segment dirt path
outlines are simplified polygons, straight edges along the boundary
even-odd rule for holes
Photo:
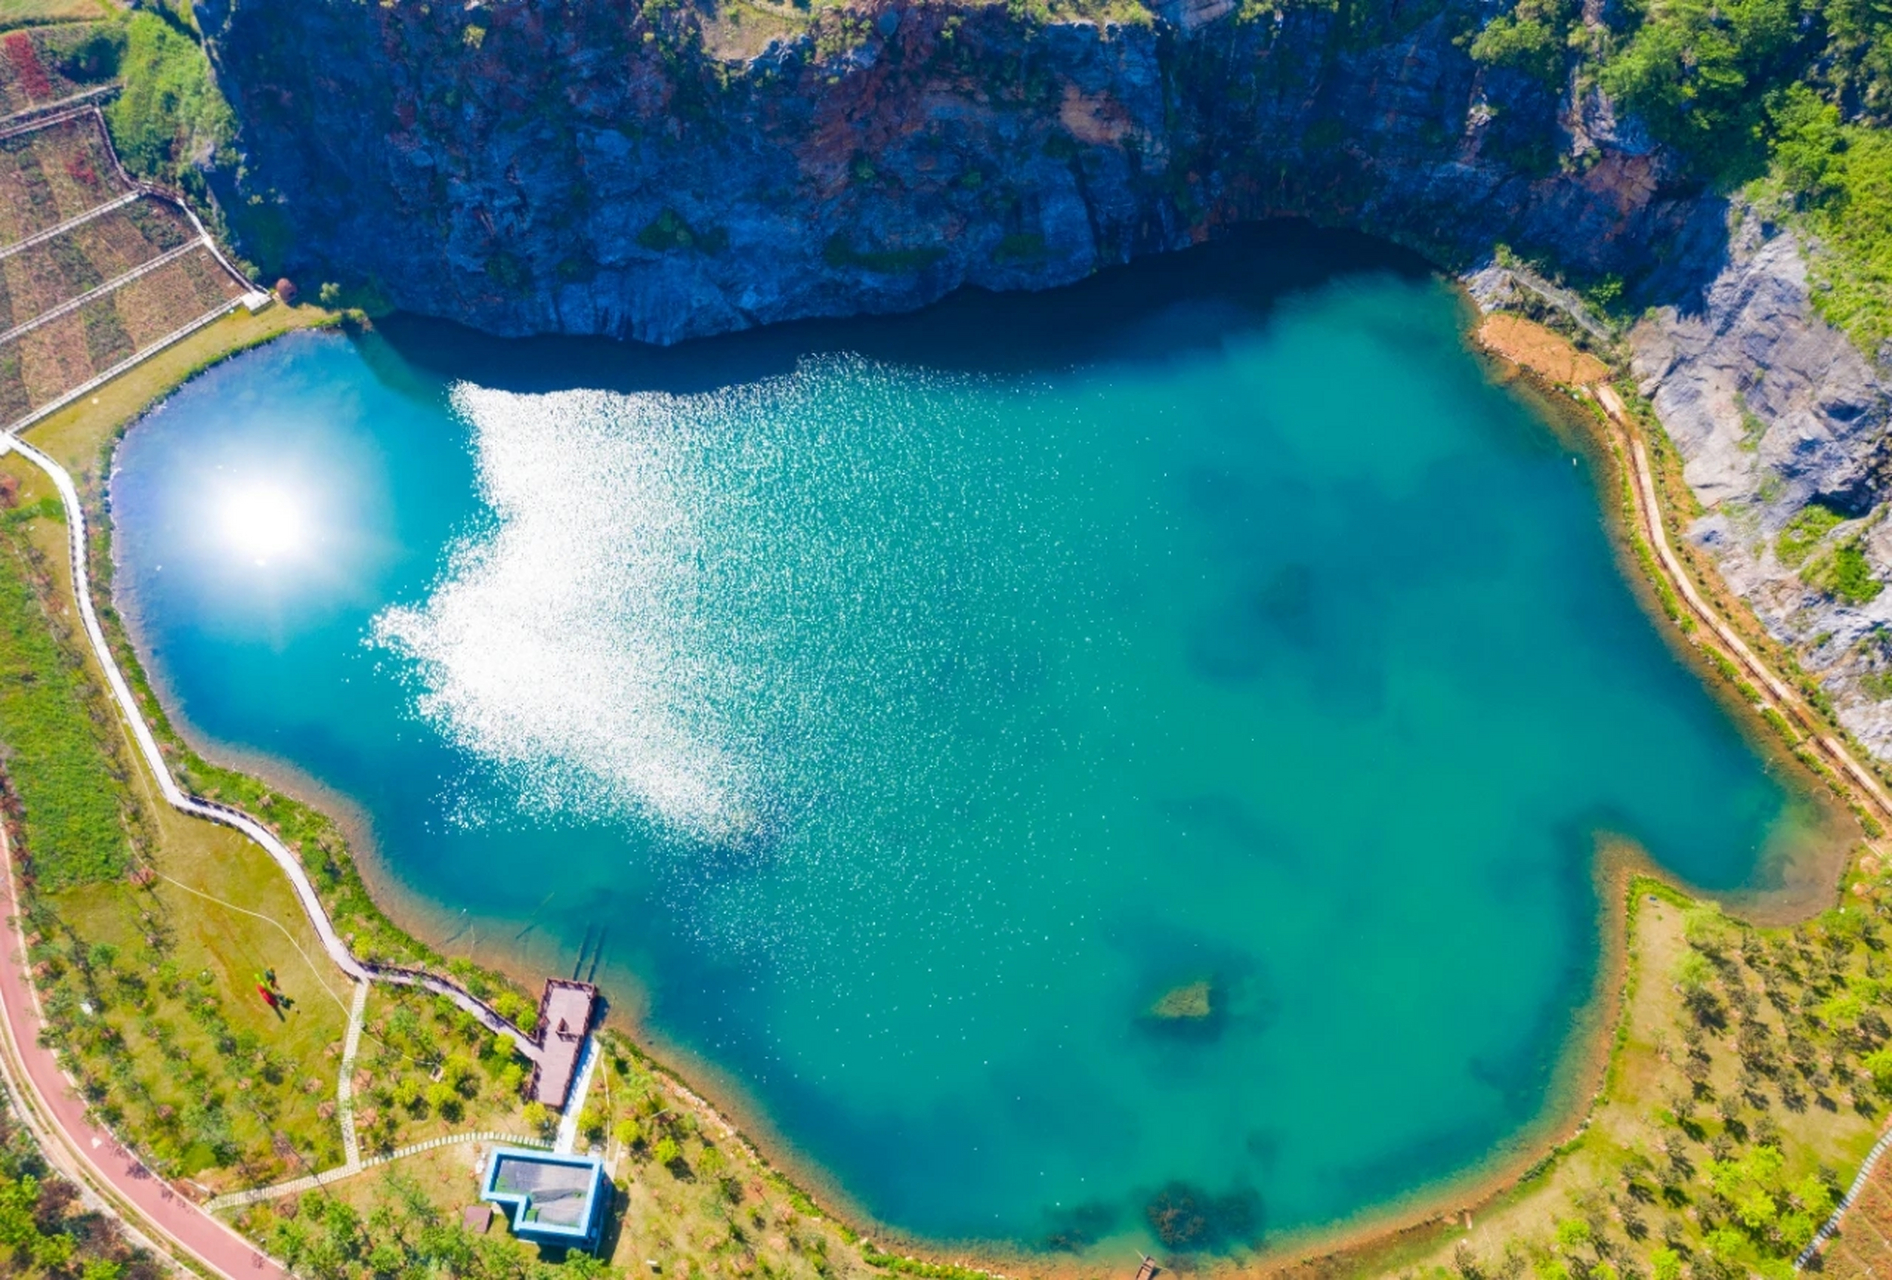
[[[1882,819],[1892,820],[1892,803],[1874,778],[1833,735],[1809,704],[1750,649],[1718,611],[1702,597],[1669,544],[1646,448],[1634,429],[1625,405],[1614,390],[1601,382],[1590,388],[1621,435],[1632,474],[1638,530],[1649,541],[1663,573],[1689,610],[1708,628],[1720,648],[1777,703],[1777,709],[1803,733],[1802,741],[1830,767],[1859,798],[1862,809],[1874,809]]]

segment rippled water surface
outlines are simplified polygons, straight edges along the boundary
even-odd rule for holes
[[[1595,973],[1594,834],[1624,832],[1692,882],[1719,888],[1764,880],[1810,821],[1663,643],[1616,571],[1587,468],[1463,350],[1454,295],[1366,246],[1287,231],[1134,269],[1057,296],[959,300],[914,319],[805,326],[663,354],[591,342],[500,343],[409,321],[370,337],[295,336],[207,373],[130,434],[112,484],[123,597],[179,710],[207,738],[279,759],[353,800],[371,820],[387,874],[432,908],[453,945],[569,971],[582,938],[602,935],[607,989],[646,993],[652,1030],[716,1066],[789,1144],[880,1220],[919,1235],[1065,1245],[1146,1233],[1151,1199],[1192,1195],[1205,1212],[1190,1244],[1221,1249],[1365,1207],[1473,1163],[1540,1113],[1558,1050]],[[1151,1017],[1167,991],[1208,982],[1207,1018]]]

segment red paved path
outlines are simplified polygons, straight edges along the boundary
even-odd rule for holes
[[[0,834],[0,857],[4,857],[4,910],[12,922],[0,937],[0,995],[14,1063],[25,1066],[26,1084],[37,1096],[39,1113],[57,1126],[69,1152],[137,1214],[132,1225],[193,1255],[204,1266],[232,1280],[289,1280],[280,1266],[153,1173],[107,1131],[88,1122],[85,1107],[51,1051],[38,1046],[39,1010],[28,982],[13,893],[10,852]],[[57,1167],[59,1152],[46,1153]]]

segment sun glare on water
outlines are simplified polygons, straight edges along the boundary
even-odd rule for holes
[[[238,481],[221,494],[216,506],[216,523],[221,540],[230,551],[260,567],[268,567],[304,553],[311,543],[311,524],[303,497],[290,488],[270,482]]]

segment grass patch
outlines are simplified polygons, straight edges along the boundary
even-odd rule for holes
[[[0,739],[6,743],[5,771],[21,815],[21,853],[35,883],[48,891],[121,877],[130,869],[133,856],[127,830],[126,766],[114,748],[101,692],[53,631],[70,625],[50,612],[51,588],[45,559],[16,533],[20,516],[39,517],[44,509],[31,508],[10,515],[0,541]]]
[[[207,58],[194,41],[151,12],[133,12],[125,21],[126,46],[121,65],[123,91],[105,111],[114,143],[127,168],[148,178],[187,188],[195,185],[194,157],[220,151],[234,132],[233,114],[212,79]]]
[[[1739,445],[1741,451],[1750,453],[1757,452],[1767,429],[1767,423],[1750,409],[1744,395],[1737,393],[1734,401],[1742,422],[1742,435]]]
[[[1827,534],[1843,522],[1844,518],[1824,505],[1815,503],[1807,506],[1795,515],[1781,531],[1776,540],[1776,556],[1785,567],[1793,568],[1802,565]]]
[[[491,1130],[527,1133],[531,1127],[522,1117],[520,1093],[528,1068],[509,1039],[493,1036],[475,1019],[444,998],[408,987],[376,987],[370,995],[355,1076],[358,1133],[366,1151],[383,1152],[457,1131]]]
[[[1832,197],[1818,201],[1806,214],[1806,224],[1820,245],[1811,262],[1814,304],[1824,318],[1850,335],[1870,355],[1892,340],[1892,132],[1852,126],[1843,132],[1846,145],[1834,164]]]
[[[1876,598],[1884,590],[1884,584],[1874,577],[1872,568],[1858,539],[1851,539],[1801,569],[1800,577],[1805,584],[1831,597],[1853,605],[1865,604]]]
[[[1892,132],[1862,124],[1842,124],[1838,108],[1803,86],[1795,86],[1777,98],[1771,115],[1775,135],[1771,184],[1791,206],[1791,218],[1814,242],[1809,263],[1813,302],[1823,318],[1849,334],[1870,357],[1892,338]]]

